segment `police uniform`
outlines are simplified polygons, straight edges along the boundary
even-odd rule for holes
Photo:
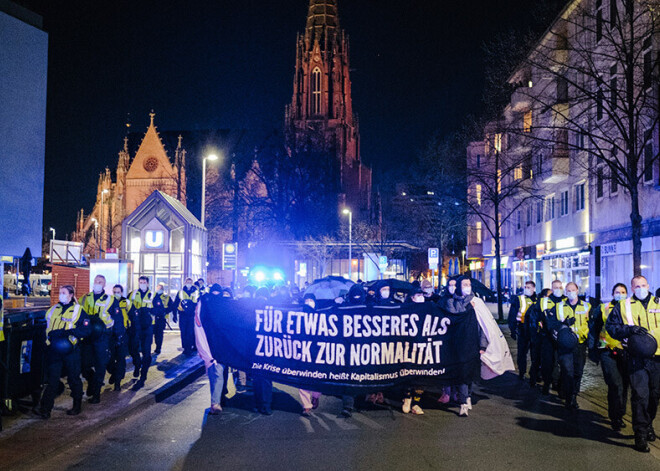
[[[588,302],[578,300],[574,306],[568,301],[561,300],[547,313],[548,328],[552,331],[557,331],[567,324],[578,337],[578,345],[571,350],[558,349],[558,360],[560,368],[560,381],[563,394],[567,407],[577,407],[576,397],[580,390],[581,381],[586,361],[587,347],[587,341],[589,333],[589,314],[591,307]]]
[[[92,397],[91,402],[96,404],[100,399],[100,393],[104,380],[107,366],[109,359],[109,341],[114,321],[109,312],[110,305],[112,304],[113,298],[105,293],[97,294],[90,292],[80,298],[80,304],[91,320],[92,316],[98,316],[105,326],[105,330],[94,338],[84,339],[81,343],[81,357],[82,373],[88,383],[87,395]]]
[[[513,298],[509,312],[508,322],[512,336],[516,338],[517,342],[517,361],[519,376],[522,380],[527,370],[527,356],[530,346],[530,337],[529,322],[526,322],[526,316],[530,309],[536,302],[536,295],[534,294],[530,297],[523,294]]]
[[[160,354],[164,336],[164,332],[168,317],[172,310],[173,304],[169,295],[165,293],[159,294],[161,295],[155,294],[153,302],[153,313],[155,318],[154,329],[154,333],[155,349],[154,354]]]
[[[532,314],[531,322],[538,327],[538,333],[537,338],[539,346],[539,351],[541,376],[544,383],[543,390],[543,394],[548,394],[551,385],[553,381],[553,372],[557,361],[555,348],[552,337],[547,324],[547,313],[554,308],[557,303],[567,300],[565,297],[557,297],[552,294],[550,296],[539,299]],[[534,370],[534,365],[531,369]]]
[[[636,448],[640,445],[640,451],[648,451],[646,441],[655,441],[655,433],[653,429],[653,422],[656,416],[660,397],[660,299],[649,294],[644,300],[640,300],[635,296],[621,301],[615,305],[606,322],[606,329],[612,338],[625,342],[634,332],[636,326],[645,329],[658,341],[658,347],[653,358],[649,359],[641,358],[628,354],[628,367],[631,392],[632,423],[636,441]]]
[[[129,315],[135,326],[134,332],[134,345],[137,350],[136,358],[134,356],[134,376],[138,377],[136,373],[139,369],[140,375],[140,381],[142,384],[146,381],[148,370],[151,365],[152,358],[151,353],[151,347],[153,340],[153,328],[154,320],[152,315],[153,299],[153,294],[149,289],[145,292],[139,290],[135,290],[129,294],[128,299],[131,304],[131,309],[132,315]],[[132,357],[134,352],[131,352]]]
[[[126,298],[122,297],[120,299],[114,298],[112,304],[108,310],[114,321],[109,343],[110,354],[110,358],[107,369],[111,376],[110,383],[115,385],[114,390],[121,390],[121,382],[125,376],[126,366],[126,357],[128,354],[128,330],[130,326],[130,322],[129,313],[131,309],[131,303]]]
[[[0,294],[0,342],[2,342],[5,340],[4,333],[4,308],[3,301],[1,293]]]
[[[51,307],[46,314],[47,325],[46,330],[47,339],[45,376],[47,384],[43,394],[38,412],[42,417],[49,418],[54,402],[63,372],[66,376],[73,400],[73,408],[66,413],[70,415],[75,415],[80,412],[83,392],[82,383],[80,376],[81,370],[79,339],[88,335],[91,331],[89,318],[81,306],[73,299],[69,304],[65,305],[58,303]],[[51,342],[62,338],[67,338],[73,346],[72,351],[64,354],[57,351],[52,347]]]
[[[178,318],[181,335],[182,346],[184,354],[192,354],[196,349],[194,331],[194,317],[196,304],[199,300],[199,292],[196,286],[193,285],[189,290],[186,286],[178,292],[175,301],[176,310],[175,314]]]

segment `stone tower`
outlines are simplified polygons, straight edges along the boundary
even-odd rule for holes
[[[360,137],[357,117],[353,114],[349,68],[349,39],[340,27],[336,0],[310,0],[305,34],[298,35],[296,43],[296,60],[292,103],[286,107],[285,126],[287,144],[290,149],[298,149],[311,143],[337,157],[339,171],[340,205],[350,207],[355,213],[360,212],[365,217],[369,216],[371,208],[371,170],[362,163],[360,156]]]

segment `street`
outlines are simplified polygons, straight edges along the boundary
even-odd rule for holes
[[[102,430],[31,469],[116,469],[119,465],[126,470],[289,469],[337,470],[342,469],[581,469],[613,469],[658,470],[660,449],[652,445],[650,454],[639,454],[631,448],[630,422],[620,435],[611,431],[603,408],[583,397],[579,399],[581,409],[576,413],[567,412],[554,394],[546,400],[511,373],[475,388],[474,408],[467,419],[459,417],[455,406],[440,407],[427,398],[424,416],[404,415],[397,406],[391,411],[382,408],[354,413],[351,419],[338,418],[340,399],[322,396],[319,408],[310,419],[301,417],[297,389],[279,385],[274,396],[274,416],[268,417],[252,412],[252,397],[250,392],[232,398],[221,416],[206,415],[209,402],[208,380],[204,377],[171,397],[109,429]],[[602,385],[587,381],[587,395],[603,396]]]

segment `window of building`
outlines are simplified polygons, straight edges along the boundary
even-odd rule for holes
[[[643,77],[644,81],[644,88],[648,88],[652,85],[653,77],[653,58],[652,43],[651,38],[647,38],[643,45],[644,53],[643,57],[644,65]]]
[[[598,199],[603,198],[604,192],[604,172],[602,167],[598,167],[596,174],[596,198]]]
[[[500,133],[496,133],[494,136],[494,147],[495,149],[498,153],[502,151],[502,134]]]
[[[585,135],[582,131],[579,131],[575,132],[575,146],[578,151],[584,149],[585,149]]]
[[[566,78],[560,75],[557,79],[557,103],[568,103],[568,82]]]
[[[523,178],[527,179],[528,178],[533,178],[533,171],[532,166],[533,168],[532,160],[533,158],[531,153],[524,158],[523,163],[522,170],[523,174]]]
[[[536,219],[536,223],[538,224],[542,222],[543,218],[543,201],[538,201],[536,204],[536,213],[537,211]]]
[[[617,26],[618,22],[618,12],[617,1],[620,1],[618,0],[610,0],[609,5],[609,18],[610,26],[613,27]]]
[[[478,221],[475,225],[476,243],[481,245],[482,241],[482,222]]]
[[[650,135],[650,131],[647,131],[647,135],[646,144],[644,148],[644,182],[651,182],[653,179],[653,166],[654,158],[653,143]]]
[[[497,190],[498,194],[500,194],[502,190],[502,173],[501,169],[498,169],[497,172]]]
[[[475,194],[477,205],[481,206],[482,202],[482,186],[479,184],[478,183],[475,187]]]
[[[476,166],[477,168],[481,168],[481,155],[477,154],[476,157]]]
[[[569,192],[570,191],[566,190],[561,192],[560,199],[560,216],[564,216],[568,214],[569,202]]]
[[[602,0],[596,0],[596,40],[597,42],[601,40],[603,35],[603,17],[602,4]]]
[[[603,109],[604,93],[601,87],[597,90],[596,99],[596,119],[600,121],[603,117],[604,107]]]
[[[318,67],[313,70],[312,75],[312,114],[317,115],[321,114],[321,97],[322,91],[321,80],[321,71]]]
[[[523,177],[523,171],[522,166],[516,166],[514,170],[514,179],[517,180],[521,180]]]
[[[581,183],[575,186],[575,212],[585,209],[585,183]]]
[[[616,110],[617,104],[617,97],[618,93],[617,88],[617,65],[611,67],[610,72],[610,106],[612,110]]]
[[[532,225],[533,221],[533,204],[532,206],[531,204],[527,206],[527,213],[526,224],[528,227]]]
[[[618,194],[619,181],[617,177],[616,172],[613,168],[610,172],[610,191],[611,195],[615,195]],[[614,149],[612,153],[612,161],[616,161],[616,149]]]
[[[543,154],[541,153],[539,153],[537,160],[537,168],[536,172],[537,176],[542,175],[543,165]]]
[[[523,121],[523,132],[528,133],[530,133],[532,129],[532,110],[531,110],[524,112]]]
[[[546,221],[554,220],[555,216],[555,196],[553,195],[549,195],[551,196],[546,197],[545,201]]]
[[[518,231],[520,231],[522,227],[522,214],[521,210],[518,210],[516,213],[516,227]]]

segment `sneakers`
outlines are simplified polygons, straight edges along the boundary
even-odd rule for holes
[[[424,413],[423,409],[418,405],[414,405],[411,410],[411,413],[414,415],[423,415]]]
[[[635,438],[634,449],[639,452],[645,453],[649,453],[650,449],[647,442],[646,437],[641,435],[637,435]]]
[[[449,394],[445,393],[443,395],[439,397],[438,402],[443,404],[447,404],[450,400],[450,398]]]
[[[468,415],[468,410],[469,412],[468,405],[466,404],[462,404],[460,407],[459,416],[463,417],[467,417]]]
[[[472,402],[471,397],[468,397],[466,401],[466,405],[468,409],[468,410],[472,410]]]
[[[405,414],[410,413],[411,409],[411,406],[412,398],[405,398],[403,399],[402,412]]]

